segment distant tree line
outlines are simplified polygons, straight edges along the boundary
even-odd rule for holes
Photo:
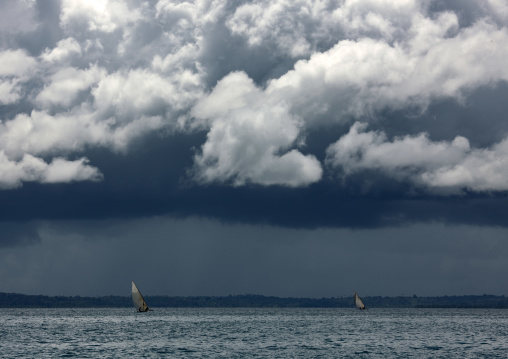
[[[0,293],[0,307],[7,308],[73,308],[102,307],[125,307],[132,306],[132,301],[130,297],[118,296],[89,297],[73,296],[55,296],[29,295],[10,293]]]
[[[354,308],[353,297],[309,298],[288,298],[247,294],[247,295],[211,296],[191,296],[185,297],[163,296],[146,296],[145,298],[150,307],[197,307],[236,308],[240,307],[265,308]],[[508,308],[508,298],[504,296],[486,295],[470,295],[468,296],[447,296],[429,297],[407,296],[387,297],[375,296],[362,298],[368,308]],[[0,292],[0,308],[111,308],[132,307],[131,297],[126,296],[107,296],[97,297],[29,295]]]

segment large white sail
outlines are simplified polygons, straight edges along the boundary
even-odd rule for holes
[[[143,297],[134,282],[132,280],[132,300],[134,305],[139,312],[147,312],[149,309]]]
[[[361,299],[355,291],[354,294],[354,299],[356,307],[356,308],[361,310],[366,309],[366,307]]]

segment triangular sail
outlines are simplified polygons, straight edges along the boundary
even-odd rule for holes
[[[147,312],[149,309],[143,297],[134,282],[132,280],[132,300],[135,307],[139,312]]]
[[[356,308],[361,310],[366,309],[366,307],[361,299],[355,291],[354,295],[354,299]]]

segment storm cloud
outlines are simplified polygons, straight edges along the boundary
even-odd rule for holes
[[[252,234],[260,226],[275,243],[265,246],[250,234],[237,249],[277,247],[277,237],[300,237],[299,230],[320,235],[328,230],[355,237],[355,229],[386,242],[391,230],[432,232],[441,226],[454,226],[451,237],[460,241],[465,225],[501,237],[506,234],[508,207],[508,66],[508,6],[504,1],[384,0],[255,0],[247,1],[225,0],[95,0],[8,0],[0,4],[0,227],[0,249],[16,251],[65,241],[66,221],[80,239],[75,246],[88,247],[86,222],[105,228],[134,222],[159,239],[152,245],[165,247],[178,240],[171,236],[168,244],[146,226],[155,217],[173,224],[175,220],[225,225],[225,233],[243,225]],[[440,242],[420,236],[412,241],[411,256],[421,251],[421,242],[438,249]],[[295,262],[312,246],[295,244]],[[91,233],[111,253],[107,234]],[[316,251],[330,251],[320,241]],[[267,295],[275,287],[258,288]],[[221,246],[218,234],[210,241]],[[463,278],[474,269],[466,265]],[[487,263],[481,271],[495,270]],[[246,261],[255,269],[256,261]]]
[[[187,134],[196,131],[207,131],[207,138],[195,154],[192,179],[199,184],[217,182],[236,186],[250,184],[300,187],[321,181],[326,169],[313,153],[305,153],[306,132],[342,125],[353,126],[354,121],[379,122],[382,111],[410,108],[423,114],[431,103],[449,99],[467,104],[467,94],[508,80],[506,66],[508,34],[503,17],[507,7],[500,2],[489,1],[467,26],[460,26],[459,16],[453,8],[432,11],[432,2],[406,1],[397,3],[378,1],[311,2],[259,1],[244,4],[222,1],[173,2],[80,1],[64,0],[55,8],[59,13],[40,18],[34,33],[58,16],[61,38],[38,51],[15,40],[22,29],[3,35],[0,100],[7,110],[2,122],[1,143],[4,167],[2,174],[9,171],[8,166],[25,168],[26,156],[53,158],[68,162],[65,157],[86,155],[86,149],[97,147],[127,153],[132,143],[154,132]],[[224,45],[238,43],[244,52],[266,53],[294,63],[279,76],[270,76],[271,61],[255,60],[264,75],[250,74],[248,65],[217,74],[216,61],[226,62],[235,54]],[[426,176],[426,182],[446,184],[457,191],[465,187],[472,191],[496,191],[505,189],[495,180],[478,185],[471,184],[459,175],[467,164],[447,163],[449,169]],[[101,170],[84,158],[67,166],[80,167],[75,173],[54,177],[59,182],[96,180]],[[27,176],[22,170],[9,176],[2,175],[2,186],[8,188],[29,181],[45,182],[45,176]],[[486,148],[476,148],[471,156],[482,163],[486,159],[474,154],[481,152],[502,162],[505,157],[501,141]],[[45,2],[28,1],[5,7],[5,12],[36,14]],[[478,177],[503,176],[486,164],[485,173],[479,170]],[[222,31],[222,56],[215,54],[218,39],[210,34]],[[10,112],[8,108],[22,103],[27,107],[22,113]],[[334,156],[331,164],[340,166],[340,158]],[[366,143],[380,158],[384,154]],[[398,172],[400,166],[393,166],[391,172]],[[208,79],[220,79],[215,84]]]
[[[225,225],[212,221],[195,218],[179,220],[157,217],[126,222],[116,221],[105,223],[100,221],[43,223],[40,227],[40,243],[25,248],[13,247],[0,252],[0,270],[4,291],[57,295],[103,295],[108,294],[129,295],[125,288],[131,279],[143,284],[143,293],[167,295],[202,295],[257,294],[300,297],[321,297],[350,296],[354,290],[370,295],[461,295],[473,293],[488,293],[503,295],[507,289],[504,274],[508,268],[505,260],[508,250],[505,231],[498,229],[479,230],[470,226],[449,227],[440,225],[353,231],[346,229],[294,230],[256,225]]]

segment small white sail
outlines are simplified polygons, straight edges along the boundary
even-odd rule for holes
[[[143,297],[134,282],[132,280],[132,300],[135,307],[139,312],[147,312],[149,309]]]
[[[354,299],[356,308],[361,310],[366,309],[366,307],[361,299],[355,291],[354,293]]]

